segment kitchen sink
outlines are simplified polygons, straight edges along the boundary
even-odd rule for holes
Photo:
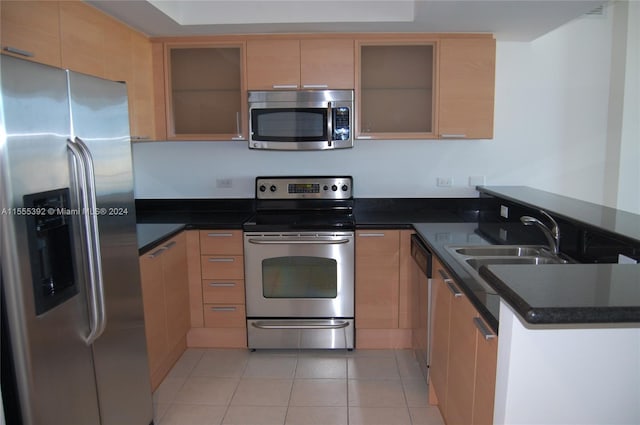
[[[515,246],[511,245],[507,246],[503,245],[490,245],[486,246],[479,246],[456,248],[454,249],[456,253],[467,256],[481,257],[488,256],[505,256],[509,257],[516,256],[514,257],[531,256],[539,256],[545,253],[543,246]]]
[[[495,265],[532,265],[555,264],[565,264],[573,261],[561,255],[556,255],[549,251],[547,247],[535,245],[481,245],[477,246],[448,246],[446,248],[453,256],[476,280],[489,293],[495,293],[495,290],[489,286],[479,274],[479,270],[482,266]]]
[[[532,265],[547,264],[562,264],[568,262],[559,258],[546,257],[542,256],[529,256],[525,257],[515,257],[493,258],[488,257],[480,258],[471,258],[464,261],[475,270],[479,270],[480,267],[484,265],[509,265],[528,264]]]

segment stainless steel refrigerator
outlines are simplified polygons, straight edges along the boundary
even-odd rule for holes
[[[85,425],[91,424],[146,425],[153,421],[136,238],[132,166],[126,88],[123,84],[0,55],[0,207],[2,322],[2,394],[6,423]]]

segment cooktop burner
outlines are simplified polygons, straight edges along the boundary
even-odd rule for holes
[[[256,215],[245,223],[244,229],[252,231],[331,230],[353,230],[355,226],[353,214],[352,178],[345,176],[323,176],[319,177],[256,177]]]

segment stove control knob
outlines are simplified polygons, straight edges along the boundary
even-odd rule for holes
[[[324,185],[323,188],[324,191],[330,190],[329,189],[328,185]]]
[[[270,187],[270,191],[273,192],[275,192],[277,189],[275,185],[271,185]]]
[[[335,185],[332,185],[331,189],[333,190],[331,191],[335,191],[334,192],[338,190],[338,189],[337,185],[333,184]]]
[[[341,190],[346,192],[348,190],[348,186],[345,184],[344,186],[343,184]]]
[[[260,185],[259,187],[259,191],[261,192],[265,192],[266,190],[266,186],[264,185]]]

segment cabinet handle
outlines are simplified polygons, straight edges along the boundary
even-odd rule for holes
[[[356,139],[368,140],[372,139],[372,136],[360,135],[361,136],[357,136]]]
[[[384,237],[385,235],[385,233],[359,233],[358,236],[361,237]]]
[[[4,51],[22,56],[27,57],[32,57],[35,55],[34,54],[28,51],[16,48],[9,46],[5,46],[3,49]]]
[[[234,259],[232,258],[209,258],[208,261],[211,262],[234,262]]]
[[[162,247],[148,255],[149,258],[155,258],[158,256],[167,249],[166,247]]]
[[[165,248],[167,250],[171,249],[171,248],[177,244],[177,242],[176,241],[172,241],[162,247]]]
[[[272,88],[275,89],[297,89],[299,85],[295,84],[283,84],[281,85],[273,85]]]
[[[236,284],[234,283],[228,282],[230,283],[222,282],[210,282],[208,285],[211,287],[235,287]]]
[[[313,89],[317,89],[328,88],[328,84],[305,84],[304,83],[303,88]]]
[[[440,137],[444,139],[459,139],[468,137],[465,135],[467,134],[452,134],[446,133],[444,134],[440,134]]]
[[[483,336],[485,340],[490,340],[496,338],[497,335],[493,332],[489,328],[480,317],[475,317],[474,316],[473,321],[476,327],[482,335]]]
[[[445,283],[455,298],[463,297],[463,293],[459,290],[451,279],[447,279],[446,281],[445,279]]]
[[[438,269],[438,272],[441,276],[444,281],[450,281],[451,279],[446,273],[444,270],[440,269]]]
[[[151,137],[149,136],[133,136],[132,134],[131,139],[131,140],[135,142],[138,141],[147,141],[151,140]]]
[[[234,312],[238,309],[235,307],[211,307],[210,309],[211,311],[220,312]]]
[[[207,236],[210,237],[231,237],[234,235],[231,233],[208,233]]]

